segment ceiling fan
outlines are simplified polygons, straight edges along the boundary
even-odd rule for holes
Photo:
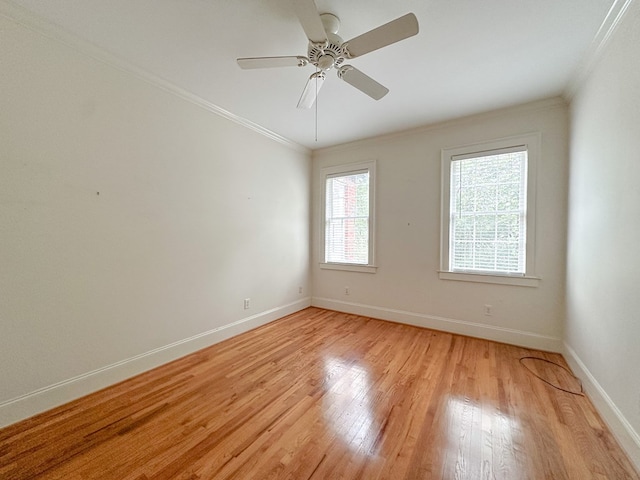
[[[307,56],[289,56],[238,58],[237,63],[243,69],[250,69],[293,66],[302,67],[310,64],[316,67],[316,71],[309,78],[298,103],[298,108],[309,108],[314,104],[318,92],[326,77],[326,72],[335,67],[339,78],[376,100],[385,96],[389,90],[384,86],[354,67],[343,62],[416,35],[419,30],[417,18],[412,12],[345,42],[337,34],[340,24],[339,18],[331,13],[319,14],[314,0],[294,0],[297,15],[309,41]]]

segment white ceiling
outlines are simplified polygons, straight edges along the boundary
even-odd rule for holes
[[[315,0],[320,12],[334,12],[341,20],[340,36],[347,40],[409,12],[414,12],[421,26],[419,35],[350,61],[355,66],[390,89],[389,95],[376,102],[336,77],[335,71],[329,72],[318,99],[318,138],[315,142],[315,110],[298,110],[296,104],[313,66],[241,71],[235,61],[237,57],[293,55],[306,55],[307,40],[288,0],[11,0],[18,5],[124,61],[289,140],[313,149],[419,126],[562,94],[590,47],[615,0]]]

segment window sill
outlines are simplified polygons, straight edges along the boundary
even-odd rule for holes
[[[364,273],[376,273],[378,267],[370,265],[344,264],[340,263],[320,263],[320,269],[335,270],[348,271]]]
[[[439,271],[439,278],[442,280],[465,281],[470,282],[486,283],[507,285],[531,287],[539,287],[540,278],[531,276],[519,276],[497,275],[475,273]]]

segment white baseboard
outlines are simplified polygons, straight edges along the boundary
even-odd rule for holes
[[[564,345],[564,356],[575,375],[581,379],[585,391],[594,405],[596,409],[610,429],[638,471],[640,471],[640,436],[630,424],[606,392],[588,369],[574,350],[565,342]]]
[[[308,307],[311,305],[310,296],[295,302],[268,310],[240,320],[121,361],[57,383],[0,403],[0,427],[6,426],[86,395],[199,350]]]
[[[348,302],[325,298],[313,297],[311,301],[312,306],[380,319],[469,336],[541,350],[560,353],[563,351],[561,339],[529,332],[481,324],[465,321],[381,307]]]

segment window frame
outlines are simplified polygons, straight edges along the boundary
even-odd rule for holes
[[[455,147],[441,149],[441,234],[439,278],[443,280],[463,281],[537,287],[540,279],[536,274],[535,246],[536,230],[536,181],[541,145],[541,133],[529,133],[520,135]],[[518,147],[524,147],[527,152],[526,238],[525,243],[525,252],[526,258],[524,275],[484,271],[485,272],[452,271],[449,264],[450,258],[450,202],[451,162],[465,157],[470,158],[477,156],[487,156]]]
[[[323,269],[339,270],[366,273],[375,273],[377,269],[375,262],[375,212],[376,160],[331,166],[321,168],[320,183],[320,203],[321,207],[320,211],[319,256],[319,266]],[[326,189],[327,179],[331,177],[345,176],[363,172],[369,172],[369,227],[368,250],[368,264],[358,264],[334,262],[325,262],[326,244]]]

